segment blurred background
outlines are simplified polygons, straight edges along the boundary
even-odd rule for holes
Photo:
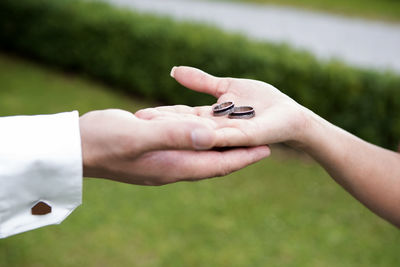
[[[177,65],[196,66],[215,75],[259,79],[270,83],[328,120],[373,143],[394,150],[400,138],[400,2],[392,0],[297,0],[239,0],[235,1],[155,0],[109,0],[105,2],[78,0],[1,0],[0,5],[0,116],[23,114],[39,114],[78,110],[82,114],[93,109],[120,108],[131,111],[163,104],[201,105],[214,103],[216,99],[186,90],[169,77],[171,67]],[[226,177],[195,183],[180,183],[156,188],[135,186],[94,179],[84,180],[83,204],[59,226],[51,226],[0,240],[0,266],[279,266],[399,266],[400,233],[396,228],[374,215],[345,192],[315,163],[306,156],[281,147],[273,147],[272,157]]]

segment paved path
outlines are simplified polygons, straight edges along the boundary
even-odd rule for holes
[[[115,4],[135,8],[142,11],[169,15],[177,19],[192,20],[210,23],[229,31],[240,32],[252,38],[278,42],[287,42],[293,46],[305,49],[324,59],[335,57],[354,65],[378,68],[391,68],[400,74],[400,24],[390,24],[318,13],[283,7],[221,2],[206,2],[195,0],[105,0]]]

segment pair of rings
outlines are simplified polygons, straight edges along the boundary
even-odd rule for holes
[[[231,101],[227,102],[215,105],[213,108],[213,115],[216,116],[223,116],[228,115],[229,118],[234,119],[249,119],[255,116],[255,111],[253,107],[249,106],[245,106],[235,107],[234,103]]]

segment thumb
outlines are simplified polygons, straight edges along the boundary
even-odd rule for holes
[[[229,86],[230,80],[229,78],[219,78],[211,75],[198,69],[191,67],[182,66],[178,67],[173,67],[170,75],[178,82],[182,85],[188,88],[199,92],[206,93],[218,98],[222,95],[227,91]]]
[[[146,121],[146,125],[143,130],[146,132],[141,136],[144,136],[143,145],[145,151],[158,150],[206,150],[212,148],[216,141],[216,135],[215,130],[210,127],[209,125],[181,120],[177,121]]]

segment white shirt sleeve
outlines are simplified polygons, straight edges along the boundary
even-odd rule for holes
[[[78,111],[52,115],[22,116],[0,117],[0,239],[5,237],[51,224],[60,224],[82,201],[82,157],[79,124],[79,116]],[[33,215],[31,209],[39,202],[43,202],[51,207],[51,212],[44,215]]]

